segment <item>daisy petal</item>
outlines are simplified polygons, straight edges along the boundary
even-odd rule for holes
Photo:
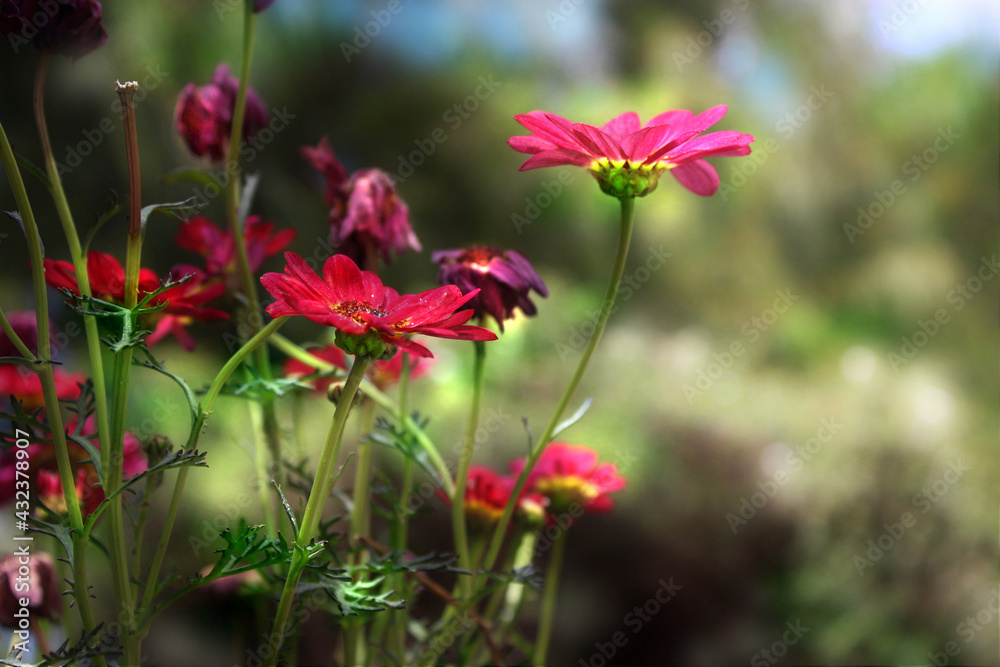
[[[678,166],[670,170],[680,183],[683,186],[696,194],[703,196],[711,196],[716,192],[720,184],[720,179],[715,169],[707,162],[703,160],[696,160]]]

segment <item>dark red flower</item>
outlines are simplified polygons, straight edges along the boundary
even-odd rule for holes
[[[28,410],[44,406],[45,401],[41,383],[38,375],[22,365],[2,364],[0,368],[0,400],[4,401],[12,394]],[[83,373],[69,373],[58,368],[54,368],[53,373],[57,395],[62,399],[76,399],[80,393],[79,385],[87,379]]]
[[[616,466],[611,463],[598,464],[598,453],[584,446],[573,445],[562,442],[552,442],[545,449],[529,475],[527,487],[548,498],[551,511],[556,514],[567,512],[574,505],[579,505],[584,511],[599,513],[610,511],[615,504],[608,494],[625,488],[626,480],[618,475]],[[524,467],[524,458],[510,464],[511,473],[518,475]]]
[[[194,349],[194,340],[184,332],[183,326],[195,320],[229,319],[229,315],[224,311],[202,307],[205,303],[225,293],[225,285],[220,282],[210,282],[202,271],[194,267],[176,266],[170,274],[179,277],[191,274],[193,278],[154,297],[148,305],[153,306],[166,304],[165,309],[144,317],[144,326],[152,327],[153,332],[146,340],[153,345],[169,332],[173,332],[179,343],[187,349]],[[124,303],[125,272],[122,266],[113,256],[91,250],[87,256],[87,262],[92,294],[100,299],[120,304]],[[71,263],[47,258],[44,261],[46,281],[51,287],[65,289],[75,294],[80,295],[74,267]],[[139,300],[160,287],[160,281],[151,269],[140,269],[138,295]]]
[[[18,338],[28,347],[31,352],[37,354],[37,320],[34,311],[14,311],[7,314],[7,319]],[[4,332],[0,329],[0,357],[22,357],[20,353]]]
[[[514,309],[519,307],[525,315],[534,315],[537,311],[529,296],[529,292],[533,289],[543,297],[549,295],[546,286],[525,257],[513,250],[503,251],[492,246],[478,245],[463,249],[437,251],[432,254],[432,261],[439,264],[439,283],[457,285],[464,293],[476,289],[481,291],[469,304],[479,317],[492,316],[503,332],[503,321],[514,318]]]
[[[366,169],[355,172],[348,178],[344,168],[335,157],[327,139],[324,137],[316,147],[302,147],[301,153],[326,179],[325,199],[331,208],[328,218],[331,224],[331,241],[337,245],[339,253],[347,255],[359,265],[373,270],[379,256],[388,264],[394,253],[398,255],[409,248],[419,253],[422,248],[410,224],[408,208],[396,192],[395,184],[388,174],[378,169]]]
[[[102,46],[107,40],[108,36],[103,25],[101,4],[95,0],[0,0],[0,29],[14,44],[18,38],[25,40],[33,38],[36,46],[42,50],[66,55],[77,59]]]
[[[273,4],[275,0],[254,0],[254,12],[257,13],[263,12],[265,10]]]
[[[231,74],[227,64],[221,63],[217,67],[209,84],[198,87],[191,83],[182,90],[175,109],[175,123],[178,131],[192,153],[200,157],[207,155],[215,162],[223,160],[227,154],[239,82]],[[268,109],[253,88],[248,88],[243,123],[242,134],[244,141],[251,141],[268,122]]]
[[[236,274],[236,252],[232,232],[222,229],[205,216],[195,216],[180,225],[174,241],[182,248],[194,252],[205,257],[205,273],[210,277],[221,277]],[[283,251],[296,237],[296,229],[275,230],[274,222],[264,222],[258,215],[247,216],[244,227],[244,240],[251,271],[256,272],[266,259]]]
[[[722,119],[728,106],[718,105],[698,115],[686,110],[667,111],[656,116],[643,126],[635,112],[624,112],[600,128],[583,123],[575,123],[551,113],[536,111],[514,116],[517,121],[531,131],[532,135],[511,137],[507,143],[516,150],[534,155],[519,168],[523,170],[562,165],[574,165],[588,168],[604,192],[618,198],[643,196],[654,190],[662,173],[669,170],[684,187],[699,195],[709,196],[715,193],[720,183],[717,171],[702,158],[710,156],[748,156],[754,136],[734,131],[718,132],[697,136]]]
[[[33,552],[29,555],[19,554],[10,554],[0,557],[0,625],[12,628],[18,626],[18,613],[24,619],[22,608],[28,608],[31,619],[44,619],[53,620],[59,617],[62,611],[62,583],[50,555],[44,552]],[[22,605],[22,599],[27,599],[27,605]]]
[[[463,324],[473,316],[473,310],[455,311],[476,295],[476,291],[463,296],[457,287],[449,285],[414,295],[400,295],[394,289],[386,287],[374,273],[360,270],[352,260],[344,255],[335,255],[325,262],[322,280],[296,253],[286,252],[285,274],[267,273],[261,279],[263,286],[277,300],[267,307],[267,313],[273,317],[300,315],[320,324],[334,327],[343,334],[370,342],[376,337],[385,345],[394,346],[420,357],[432,356],[428,349],[406,337],[412,334],[420,334],[443,338],[466,340],[496,340],[496,335],[487,329]],[[362,353],[356,350],[346,350],[353,354]]]

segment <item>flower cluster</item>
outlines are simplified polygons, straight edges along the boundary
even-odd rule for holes
[[[528,482],[518,499],[514,518],[527,528],[541,528],[556,515],[578,516],[582,513],[604,513],[613,509],[614,503],[609,494],[622,490],[626,485],[625,479],[619,476],[615,465],[610,463],[598,464],[598,453],[586,447],[553,441],[546,447],[528,478]],[[523,468],[525,459],[518,459],[509,465],[510,475],[504,475],[484,466],[471,466],[467,482],[465,500],[465,513],[471,524],[482,528],[492,527],[499,520],[513,490],[517,476]]]
[[[229,314],[223,311],[205,307],[206,303],[223,294],[225,287],[222,283],[210,283],[198,268],[180,265],[171,270],[171,275],[191,275],[192,279],[164,291],[151,299],[151,306],[164,305],[163,310],[148,315],[146,324],[152,327],[152,332],[146,339],[149,344],[155,344],[170,332],[182,346],[189,350],[194,348],[195,342],[184,328],[194,320],[229,319]],[[87,256],[87,267],[93,295],[103,300],[119,304],[125,303],[125,272],[118,260],[112,256],[91,250]],[[74,267],[70,262],[45,258],[44,262],[46,282],[54,288],[67,290],[76,295],[80,294]],[[160,280],[152,270],[143,268],[139,272],[138,297],[140,299],[161,287]]]
[[[328,219],[331,225],[331,239],[340,254],[345,254],[365,269],[374,270],[379,255],[388,265],[394,253],[398,255],[409,248],[418,253],[422,248],[410,224],[408,208],[396,192],[394,181],[386,172],[378,169],[362,169],[348,176],[346,170],[335,157],[327,138],[323,137],[316,147],[303,147],[300,152],[310,164],[323,175],[326,182],[324,197],[330,208]]]
[[[514,117],[533,134],[511,137],[507,143],[517,151],[534,155],[522,165],[521,170],[563,165],[574,165],[588,168],[605,193],[620,198],[644,196],[655,189],[662,173],[669,170],[682,186],[704,197],[715,193],[720,183],[718,173],[703,158],[711,156],[743,156],[749,154],[753,135],[732,131],[700,134],[723,118],[727,111],[727,105],[717,105],[698,115],[686,110],[672,110],[656,115],[643,126],[637,113],[625,112],[599,128],[585,123],[574,123],[553,113],[534,111]]]
[[[177,129],[190,151],[198,157],[208,156],[211,160],[218,162],[224,159],[228,153],[230,136],[239,83],[231,74],[227,64],[221,63],[217,67],[209,84],[200,86],[190,83],[182,91],[177,102],[174,116]],[[261,98],[252,88],[248,88],[242,131],[242,139],[249,142],[267,125],[269,113]]]

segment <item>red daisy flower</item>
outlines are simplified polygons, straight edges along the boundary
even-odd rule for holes
[[[467,520],[475,527],[485,529],[496,525],[509,499],[515,483],[515,479],[497,472],[488,467],[475,465],[470,467],[467,480],[464,502],[464,509]],[[546,499],[540,494],[524,489],[515,509],[515,519],[527,528],[536,529],[544,525]],[[437,494],[449,504],[450,500],[442,489],[438,489]]]
[[[400,295],[393,288],[385,287],[375,273],[360,270],[352,260],[344,255],[335,255],[325,262],[322,280],[296,253],[286,252],[285,274],[267,273],[261,279],[262,286],[277,300],[267,307],[267,313],[273,317],[300,315],[320,324],[335,327],[338,331],[337,344],[350,353],[379,357],[385,350],[385,346],[395,346],[416,356],[427,357],[433,356],[427,348],[406,337],[411,334],[422,334],[436,337],[463,340],[496,340],[497,336],[486,328],[464,325],[473,315],[472,309],[454,312],[476,295],[478,290],[463,296],[457,287],[450,285],[413,295]]]
[[[167,304],[164,309],[148,316],[145,325],[153,327],[153,332],[147,339],[148,344],[154,344],[164,337],[168,332],[172,332],[182,346],[189,350],[194,348],[194,340],[184,331],[184,326],[195,320],[228,319],[230,315],[223,311],[202,307],[205,303],[223,294],[226,288],[221,282],[209,283],[205,274],[195,267],[179,265],[172,270],[172,274],[180,276],[191,274],[193,278],[186,282],[166,290],[152,299],[149,305],[153,306]],[[120,304],[124,303],[125,273],[120,263],[113,256],[91,250],[87,256],[88,273],[93,295],[98,298]],[[46,282],[52,287],[66,289],[79,296],[79,289],[73,263],[45,258],[44,262]],[[160,287],[160,282],[153,270],[142,268],[139,275],[138,299]]]
[[[338,247],[338,252],[346,255],[360,265],[373,270],[379,256],[388,264],[392,258],[392,253],[399,254],[409,248],[417,252],[421,251],[421,246],[411,226],[407,206],[397,194],[393,180],[386,172],[378,169],[359,170],[348,177],[345,169],[335,157],[327,139],[323,137],[317,147],[302,147],[301,152],[314,168],[323,174],[327,183],[324,195],[330,207],[331,239]]]
[[[713,156],[748,156],[754,136],[734,131],[724,131],[698,136],[721,119],[727,111],[727,105],[718,105],[698,115],[686,110],[672,110],[659,114],[643,125],[635,112],[625,112],[599,128],[585,123],[575,123],[551,113],[536,111],[514,116],[517,121],[531,131],[532,135],[511,137],[507,143],[517,151],[534,155],[519,168],[523,170],[562,165],[574,165],[588,168],[604,192],[618,198],[643,196],[654,190],[662,173],[669,170],[684,187],[699,195],[710,196],[718,189],[720,182],[717,171],[702,158]]]
[[[181,91],[175,110],[175,124],[179,133],[192,153],[199,157],[207,155],[215,162],[223,160],[227,154],[239,82],[231,74],[227,64],[219,63],[209,84],[198,87],[191,82]],[[253,88],[248,87],[242,132],[244,141],[251,140],[268,122],[268,110]]]
[[[546,286],[525,257],[513,250],[503,251],[492,246],[480,245],[462,249],[433,252],[431,259],[440,266],[439,283],[457,285],[464,292],[479,288],[480,292],[469,304],[479,316],[491,315],[496,321],[502,333],[504,320],[513,318],[515,308],[520,308],[523,313],[530,316],[536,314],[537,310],[529,298],[529,293],[532,289],[545,298],[548,294]]]
[[[601,513],[610,511],[615,504],[608,494],[625,488],[626,480],[618,475],[616,466],[611,463],[598,464],[598,453],[584,446],[573,445],[562,442],[552,442],[546,447],[529,476],[527,487],[548,498],[552,513],[564,513],[574,504],[580,505],[585,511]],[[519,475],[524,466],[524,458],[510,463],[511,473]]]

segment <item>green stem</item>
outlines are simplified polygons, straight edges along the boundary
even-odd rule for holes
[[[269,643],[275,648],[267,664],[272,667],[277,664],[279,651],[286,629],[298,582],[308,557],[305,549],[315,536],[324,507],[332,489],[335,477],[334,473],[345,423],[352,404],[370,360],[364,357],[356,357],[337,405],[328,435],[321,453],[316,473],[295,543],[296,547],[279,603]]]
[[[260,328],[258,321],[262,311],[255,277],[250,265],[245,240],[244,223],[240,209],[240,187],[239,148],[242,143],[242,138],[249,78],[254,48],[255,16],[252,0],[245,0],[244,6],[243,36],[239,84],[234,108],[226,162],[227,181],[225,195],[227,221],[235,249],[237,270],[243,292],[247,300],[247,324],[255,334]],[[273,396],[266,396],[261,400],[259,421],[262,425],[270,461],[267,472],[259,481],[263,492],[264,514],[269,536],[273,538],[276,534],[279,514],[274,495],[268,492],[270,476],[281,486],[284,478],[281,455],[281,436]],[[256,369],[263,381],[271,380],[273,375],[266,346],[261,346],[254,355]]]
[[[276,332],[289,318],[281,317],[273,320],[245,344],[226,362],[213,381],[199,407],[199,414],[192,426],[185,449],[192,449],[196,447],[207,418],[211,414],[214,404],[227,380],[255,349]],[[164,559],[190,467],[182,467],[178,473],[161,534],[146,580],[143,597],[136,616],[142,619],[136,631],[137,636],[144,637],[148,631],[150,616],[143,617],[143,612],[148,614],[157,589],[159,573]]]
[[[409,431],[428,455],[430,461],[438,473],[445,491],[450,498],[454,493],[454,484],[449,471],[436,446],[426,433],[408,416],[400,412],[394,401],[368,380],[362,380],[361,387],[362,393],[388,412]],[[273,345],[290,356],[319,370],[326,371],[336,370],[335,366],[319,358],[279,334],[272,337]]]
[[[373,459],[373,443],[367,438],[374,426],[376,403],[367,399],[361,406],[361,437],[357,447],[357,455],[350,521],[350,543],[353,549],[359,547],[358,537],[370,535],[370,505],[369,500]],[[353,618],[344,620],[345,640],[345,650],[354,656],[352,664],[369,664],[374,652],[367,650],[365,625],[360,619]],[[366,560],[366,551],[359,549],[352,558],[353,564],[361,566]],[[361,574],[356,574],[354,578],[359,579]]]
[[[402,481],[397,509],[394,513],[394,527],[391,538],[392,549],[399,553],[404,552],[408,541],[409,503],[414,481],[414,470],[412,458],[404,457]],[[396,654],[401,660],[405,650],[408,614],[406,609],[391,611],[391,637]],[[410,373],[412,363],[407,355],[402,365],[399,387],[399,414],[406,416]],[[404,573],[398,573],[393,577],[392,586],[394,591],[403,592],[406,580]]]
[[[528,457],[511,493],[494,533],[484,564],[484,569],[490,569],[495,562],[503,541],[504,535],[519,497],[532,470],[549,442],[585,372],[599,342],[613,308],[624,271],[634,223],[634,198],[622,198],[621,203],[621,223],[618,244],[610,281],[594,330],[585,347],[577,367],[546,428]]]
[[[38,370],[54,445],[59,473],[71,526],[73,530],[74,574],[73,578],[74,598],[78,607],[84,632],[92,632],[95,626],[87,580],[86,555],[88,536],[84,531],[83,517],[76,493],[74,480],[51,363],[43,363]],[[38,359],[44,362],[51,361],[50,331],[43,254],[40,236],[14,154],[1,123],[0,126],[0,157],[22,218],[31,267],[37,323]],[[103,655],[97,655],[94,662],[100,667],[107,667]]]
[[[2,306],[0,306],[0,328],[9,340],[23,357],[34,362],[37,358],[21,339],[13,328],[3,311]]]
[[[140,169],[134,108],[134,101],[137,83],[118,84],[117,92],[121,101],[126,148],[129,184],[129,224],[125,267],[124,308],[134,308],[138,301],[138,289],[142,246]],[[125,624],[124,653],[125,664],[138,664],[141,653],[141,638],[135,636],[135,617],[123,520],[122,499],[118,497],[108,508],[111,562],[119,615]],[[134,348],[128,347],[115,354],[114,387],[111,418],[110,465],[106,470],[105,493],[111,495],[122,485],[124,446],[130,380]]]
[[[58,167],[51,149],[44,109],[44,91],[50,57],[49,52],[42,50],[35,81],[33,101],[35,119],[52,195],[68,246],[81,296],[88,297],[92,295],[86,261],[67,199],[63,189]],[[96,319],[92,314],[83,316],[94,391],[98,440],[102,445],[108,442],[110,431],[110,413],[102,357],[101,341]],[[102,468],[106,471],[110,465],[110,447],[101,446]]]
[[[451,499],[452,518],[454,542],[460,569],[474,571],[473,564],[470,558],[465,511],[465,497],[468,473],[471,465],[480,415],[485,374],[486,344],[481,341],[475,341],[475,358],[473,374],[473,384],[469,418],[456,479],[455,489]],[[458,580],[459,596],[467,600],[472,594],[473,576],[459,576]]]
[[[555,539],[546,574],[543,592],[541,612],[538,634],[533,657],[533,664],[545,666],[553,623],[560,576],[569,530],[562,530]]]

